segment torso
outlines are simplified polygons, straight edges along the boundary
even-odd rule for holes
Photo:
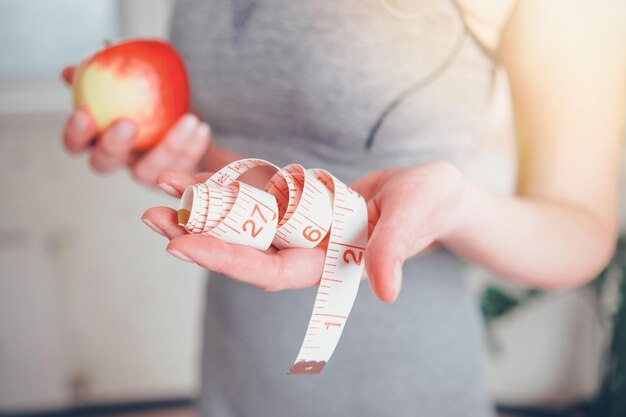
[[[476,142],[490,86],[493,64],[467,32],[457,8],[451,3],[434,3],[406,0],[389,4],[404,14],[399,16],[388,11],[379,0],[358,0],[337,3],[289,1],[219,1],[179,3],[174,17],[173,38],[187,61],[191,77],[194,106],[211,125],[218,143],[245,156],[258,156],[283,164],[298,161],[306,165],[328,168],[345,181],[350,181],[368,171],[395,165],[409,165],[427,160],[444,159],[460,165]],[[373,142],[369,152],[365,147],[368,139]],[[396,100],[398,105],[385,115]]]
[[[433,160],[447,160],[463,168],[477,143],[492,76],[493,62],[468,32],[457,7],[453,3],[412,0],[388,1],[385,8],[379,0],[326,1],[270,0],[177,1],[172,26],[172,38],[186,60],[191,77],[194,107],[213,128],[215,140],[222,146],[243,155],[264,158],[283,166],[296,161],[307,167],[325,167],[347,183],[369,171]],[[379,415],[394,409],[394,415],[481,416],[490,412],[482,386],[477,313],[465,290],[460,261],[442,250],[407,262],[402,294],[395,305],[386,305],[374,299],[367,283],[363,284],[344,335],[333,358],[322,375],[316,378],[296,378],[283,375],[294,358],[312,306],[315,289],[267,294],[216,275],[210,280],[206,319],[202,406],[205,415]]]

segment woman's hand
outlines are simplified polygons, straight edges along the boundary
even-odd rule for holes
[[[461,211],[459,203],[464,187],[464,180],[460,173],[449,164],[437,162],[409,168],[397,168],[370,174],[355,182],[351,187],[361,194],[368,202],[369,224],[371,235],[366,251],[365,266],[373,289],[379,298],[385,301],[394,301],[400,289],[402,261],[419,252],[453,229],[459,220]],[[308,287],[318,284],[322,272],[325,252],[324,246],[311,249],[290,248],[271,253],[264,253],[245,246],[229,244],[208,236],[187,234],[177,223],[176,211],[162,206],[147,210],[142,219],[148,226],[171,240],[167,248],[168,252],[181,259],[195,263],[209,270],[222,273],[234,279],[251,284],[268,291]],[[167,184],[176,192],[170,193],[178,197],[188,185],[205,180],[209,174],[193,177],[176,173],[165,173],[158,178],[159,183]]]
[[[264,252],[246,246],[227,243],[211,237],[197,234],[189,234],[178,224],[176,211],[166,207],[154,207],[147,210],[142,217],[142,221],[156,232],[171,240],[166,249],[172,255],[182,260],[195,263],[209,270],[224,274],[236,280],[254,285],[265,291],[275,291],[293,288],[306,288],[317,284],[322,273],[325,253],[325,249],[319,247],[312,249],[293,248],[276,251],[271,250]],[[157,181],[163,189],[169,189],[168,193],[179,198],[187,186],[204,181],[212,174],[200,173],[192,177],[183,173],[166,172],[158,177]]]
[[[83,109],[78,109],[71,114],[66,123],[63,136],[66,149],[71,153],[78,154],[90,150],[91,154],[89,163],[93,170],[99,173],[109,173],[127,165],[135,179],[143,184],[154,185],[159,174],[167,169],[185,172],[194,172],[207,150],[211,136],[209,126],[201,121],[194,115],[189,113],[180,118],[159,144],[146,152],[132,152],[131,147],[138,133],[138,126],[130,119],[119,119],[112,124],[97,138],[95,122],[89,112]],[[68,84],[72,83],[74,67],[68,67],[63,70],[62,76]],[[95,145],[91,147],[95,139]]]
[[[461,221],[464,213],[462,199],[465,190],[466,180],[454,166],[444,162],[433,162],[406,168],[395,168],[366,175],[352,184],[351,188],[360,193],[367,201],[370,235],[366,249],[365,262],[366,270],[374,293],[383,301],[392,302],[398,297],[402,279],[402,263],[408,258],[421,252],[452,232]]]

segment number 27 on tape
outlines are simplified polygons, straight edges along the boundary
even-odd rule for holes
[[[249,230],[253,238],[256,238],[263,229],[263,226],[258,227],[258,229],[255,227],[257,226],[254,220],[252,219],[255,215],[255,213],[258,213],[258,217],[260,217],[264,225],[268,221],[266,217],[262,213],[258,204],[254,204],[250,217],[252,217],[243,223],[242,228],[243,231],[246,232]],[[247,226],[251,226],[248,229]]]

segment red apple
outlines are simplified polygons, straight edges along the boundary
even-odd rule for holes
[[[84,60],[76,69],[73,80],[73,92],[75,108],[87,109],[94,119],[99,133],[103,132],[111,123],[120,118],[129,118],[139,125],[139,136],[133,146],[132,150],[145,150],[155,145],[181,116],[189,110],[189,84],[183,60],[170,44],[161,40],[138,39],[126,41],[111,45]]]

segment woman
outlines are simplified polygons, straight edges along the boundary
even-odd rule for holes
[[[616,232],[616,187],[619,145],[625,106],[626,59],[625,6],[618,1],[526,0],[495,5],[485,1],[429,2],[419,0],[326,2],[233,0],[229,2],[191,0],[176,2],[172,25],[172,39],[185,58],[190,72],[194,107],[213,132],[195,116],[186,115],[157,147],[142,156],[128,153],[136,128],[129,120],[120,120],[100,137],[90,156],[95,171],[108,172],[127,164],[139,182],[157,185],[177,198],[185,187],[207,175],[189,176],[198,165],[212,171],[239,157],[261,157],[282,166],[294,162],[327,169],[351,185],[367,199],[372,230],[366,253],[366,271],[375,296],[391,305],[380,304],[372,293],[362,288],[342,339],[329,366],[318,377],[296,377],[283,374],[293,360],[310,313],[315,287],[321,273],[323,250],[292,249],[268,254],[180,231],[173,209],[152,208],[142,216],[147,225],[169,238],[168,252],[214,272],[208,286],[200,411],[205,416],[360,415],[484,416],[492,413],[482,380],[479,329],[476,312],[465,289],[461,256],[520,283],[548,289],[564,289],[585,283],[601,269],[612,253]],[[496,61],[502,64],[508,73],[515,110],[519,165],[516,195],[497,195],[465,178],[481,124],[481,116]],[[95,131],[89,114],[80,110],[72,115],[65,130],[65,144],[71,152],[85,151]],[[263,174],[251,181],[263,183]]]

